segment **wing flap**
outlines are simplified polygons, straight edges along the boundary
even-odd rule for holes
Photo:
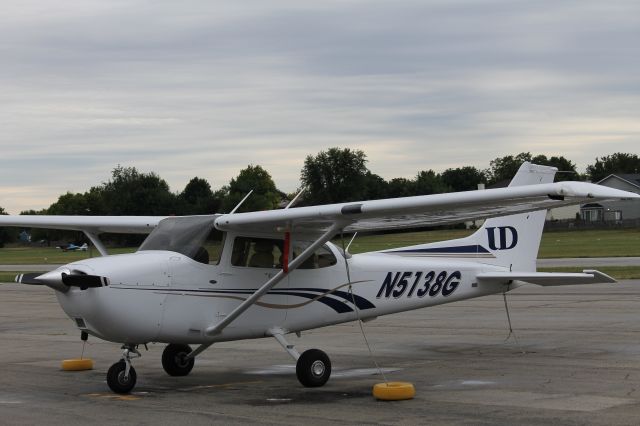
[[[564,273],[542,272],[497,272],[481,273],[477,275],[477,280],[481,282],[500,283],[507,283],[510,281],[523,281],[532,284],[543,286],[578,285],[584,284],[613,283],[617,281],[606,274],[596,270],[585,270],[581,273]]]

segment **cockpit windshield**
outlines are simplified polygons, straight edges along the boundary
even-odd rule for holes
[[[163,250],[177,252],[203,263],[211,263],[209,251],[205,248],[208,244],[208,240],[217,234],[219,241],[222,234],[214,229],[214,222],[217,216],[184,216],[182,217],[170,217],[162,220],[158,225],[149,235],[141,245],[138,251],[153,250]],[[214,259],[216,264],[218,259]]]

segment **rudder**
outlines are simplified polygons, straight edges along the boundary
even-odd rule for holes
[[[546,216],[548,210],[541,210],[532,212],[488,219],[478,231],[469,237],[484,243],[485,247],[496,257],[499,265],[507,266],[514,271],[536,271],[536,261]],[[557,168],[548,166],[536,165],[525,161],[521,166],[508,187],[550,183],[553,182]]]

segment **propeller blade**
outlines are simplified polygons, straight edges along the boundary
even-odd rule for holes
[[[71,274],[57,270],[43,273],[40,272],[20,274],[15,277],[15,282],[30,285],[45,285],[62,292],[68,291],[69,287],[78,287],[83,290],[90,288],[97,288],[109,285],[109,280],[105,277],[80,273]]]
[[[95,275],[75,274],[70,274],[62,273],[62,282],[67,286],[72,287],[70,286],[80,287],[81,289],[92,288],[97,288],[110,285],[109,284],[108,278]]]
[[[38,272],[34,273],[30,273],[20,274],[15,277],[15,282],[18,283],[26,284],[31,285],[44,285],[44,283],[36,278],[44,273],[42,272]]]

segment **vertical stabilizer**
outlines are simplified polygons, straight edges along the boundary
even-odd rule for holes
[[[509,266],[513,271],[536,271],[536,261],[546,216],[547,210],[532,212],[488,219],[480,229],[470,237],[476,239],[494,255],[501,266]],[[509,187],[537,184],[552,183],[557,169],[553,167],[537,165],[524,162],[510,183]]]

